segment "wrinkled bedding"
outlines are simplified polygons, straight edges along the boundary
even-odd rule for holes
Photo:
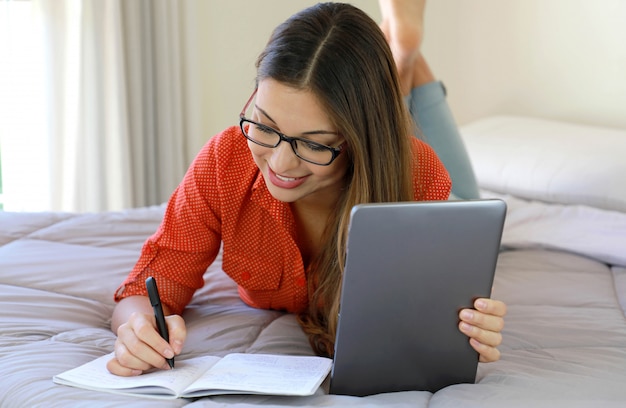
[[[508,407],[626,407],[626,214],[581,206],[551,205],[502,195],[509,207],[492,297],[505,301],[509,308],[499,362],[479,365],[476,384],[453,385],[434,394],[419,391],[382,394],[362,398],[327,395],[324,386],[313,396],[302,398],[246,396],[220,396],[195,400],[158,401],[87,391],[54,384],[52,376],[112,351],[115,337],[109,330],[114,291],[136,261],[143,241],[157,228],[163,213],[163,206],[96,214],[42,213],[0,213],[0,407],[70,406],[231,407],[265,406]],[[220,257],[205,274],[205,285],[196,295],[185,313],[189,333],[184,356],[207,354],[222,355],[229,352],[311,354],[309,344],[292,315],[249,308],[240,301],[234,283],[220,270]]]

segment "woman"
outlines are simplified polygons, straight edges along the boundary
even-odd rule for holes
[[[114,356],[107,368],[117,375],[137,375],[153,367],[169,369],[165,359],[180,353],[187,333],[181,313],[203,281],[203,274],[223,246],[223,269],[238,285],[241,298],[252,307],[276,309],[296,313],[317,354],[332,356],[350,210],[357,203],[447,199],[451,184],[445,168],[427,145],[412,137],[411,117],[405,107],[391,51],[378,25],[361,10],[346,4],[322,3],[294,15],[276,29],[257,61],[257,87],[240,115],[240,127],[231,127],[213,138],[204,146],[170,200],[161,227],[145,244],[137,264],[115,296],[119,302],[112,317],[112,330],[118,334]],[[475,308],[462,311],[460,327],[484,361],[497,360],[504,303],[479,298]],[[147,276],[156,276],[165,308],[170,342],[165,342],[156,331],[152,309],[146,296],[144,282]]]

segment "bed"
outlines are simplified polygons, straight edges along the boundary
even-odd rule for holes
[[[137,259],[143,241],[157,228],[165,207],[159,206],[101,213],[0,213],[0,407],[106,406],[195,407],[305,406],[370,407],[626,407],[626,143],[626,131],[522,117],[489,117],[461,127],[484,197],[500,197],[509,204],[492,296],[509,304],[500,362],[479,365],[475,384],[452,385],[435,393],[412,391],[357,397],[327,395],[325,384],[311,397],[218,396],[194,400],[157,401],[89,391],[53,384],[52,376],[112,351],[115,338],[108,326],[114,305],[112,294]],[[221,271],[219,257],[206,273],[206,283],[185,312],[189,333],[184,356],[235,352],[308,355],[312,352],[293,315],[249,308],[240,301],[234,283]]]

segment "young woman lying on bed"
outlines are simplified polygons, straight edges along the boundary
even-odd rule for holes
[[[316,353],[332,356],[335,336],[349,216],[352,207],[358,203],[448,199],[451,187],[449,175],[431,147],[410,135],[416,133],[402,93],[391,50],[380,27],[360,9],[341,3],[319,4],[296,14],[276,29],[257,61],[257,86],[240,114],[240,127],[232,127],[213,137],[201,150],[169,202],[161,227],[145,244],[137,264],[116,293],[117,305],[112,318],[112,330],[117,333],[115,356],[107,366],[115,375],[137,375],[153,367],[169,369],[166,359],[182,352],[186,334],[185,323],[180,315],[203,282],[203,273],[216,257],[223,243],[223,269],[238,285],[241,298],[250,306],[295,312]],[[482,362],[498,360],[505,305],[497,300],[477,299],[474,309],[461,310],[459,329],[468,335]],[[420,80],[425,85],[412,91],[412,107],[437,106],[425,119],[440,123],[426,123],[417,115],[427,137],[459,138],[451,116],[439,113],[447,110],[441,86],[431,78],[422,57],[414,63],[425,75]],[[156,277],[167,316],[169,344],[158,334],[144,283],[148,276]],[[382,23],[392,45],[402,24]],[[385,19],[393,19],[394,3],[383,7]],[[411,24],[419,24],[420,9]]]

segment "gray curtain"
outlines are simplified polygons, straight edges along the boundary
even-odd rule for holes
[[[188,90],[195,82],[186,68],[183,1],[160,0],[36,0],[37,8],[42,19],[47,51],[45,65],[49,87],[47,94],[51,198],[52,210],[73,211],[101,211],[159,204],[165,201],[182,178],[189,163],[189,123],[186,108],[189,104]]]

